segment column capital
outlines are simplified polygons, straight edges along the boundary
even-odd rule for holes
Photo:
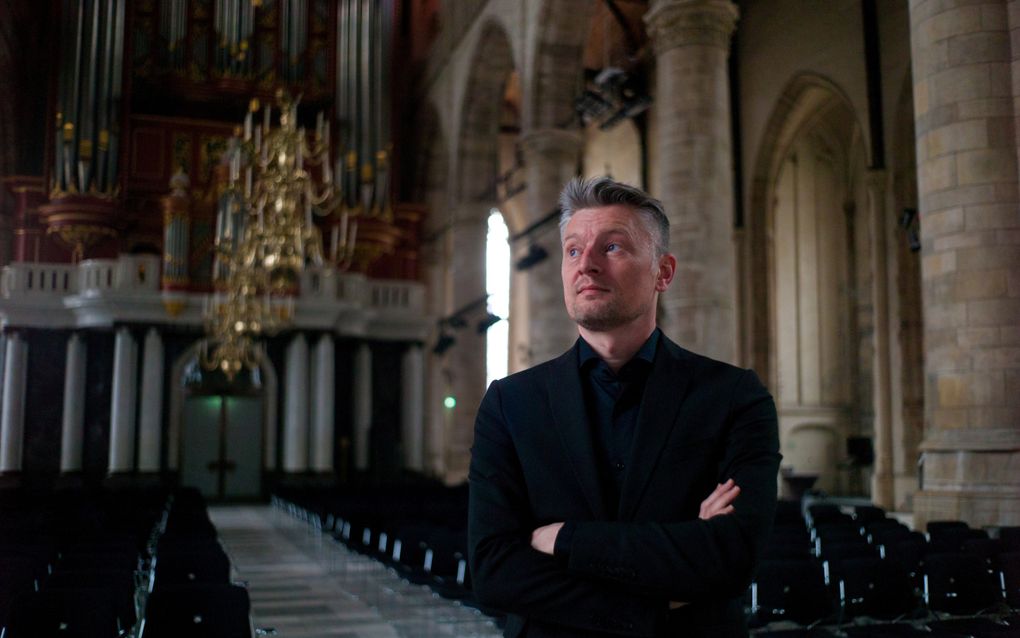
[[[735,28],[739,12],[735,4],[730,0],[659,0],[654,2],[644,18],[657,56],[669,50],[686,45],[716,46],[728,52],[732,33]]]
[[[526,131],[522,133],[519,139],[520,147],[526,156],[536,155],[545,156],[557,154],[579,154],[583,146],[583,137],[579,131],[554,128],[540,128]]]

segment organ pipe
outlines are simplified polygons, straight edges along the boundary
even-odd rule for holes
[[[118,178],[116,157],[119,151],[118,121],[121,81],[125,0],[64,0],[62,6],[65,18],[61,37],[63,50],[58,89],[58,101],[55,120],[55,151],[52,188],[53,196],[70,194],[115,195]]]

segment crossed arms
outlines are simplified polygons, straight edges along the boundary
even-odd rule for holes
[[[656,522],[604,521],[576,521],[568,560],[549,555],[556,536],[533,516],[523,469],[505,415],[499,382],[492,384],[479,409],[470,474],[471,512],[469,530],[470,555],[475,592],[481,602],[517,614],[583,630],[603,631],[652,636],[663,626],[671,602],[740,596],[748,585],[758,551],[774,515],[777,470],[779,461],[775,409],[770,396],[753,374],[744,373],[733,389],[734,400],[728,412],[722,449],[713,484],[728,478],[740,487],[740,499],[732,503],[733,485],[719,487],[701,506],[705,518]]]

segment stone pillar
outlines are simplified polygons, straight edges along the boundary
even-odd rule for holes
[[[312,469],[317,472],[333,472],[335,417],[335,348],[332,334],[325,333],[321,336],[315,347],[314,365],[315,371],[312,386],[314,395],[313,444],[310,453]]]
[[[456,407],[448,411],[444,437],[445,479],[453,484],[466,478],[469,464],[475,416],[486,388],[486,345],[485,337],[474,329],[474,319],[484,314],[484,309],[479,309],[467,317],[468,325],[451,333],[456,339],[455,344],[443,356],[443,374],[450,380],[447,390],[456,400]],[[451,298],[447,312],[453,312],[485,296],[485,249],[489,206],[481,202],[462,205],[457,212],[456,222],[452,233],[451,270]]]
[[[143,349],[142,386],[139,403],[144,408],[140,411],[139,438],[139,452],[138,469],[142,472],[158,472],[160,468],[162,433],[164,362],[164,351],[160,333],[154,328],[150,328],[146,334]]]
[[[135,340],[129,329],[124,326],[117,330],[115,340],[114,360],[108,469],[111,474],[119,472],[129,472],[135,469],[136,383],[137,349]]]
[[[298,332],[286,349],[286,372],[285,411],[283,453],[283,471],[292,473],[303,472],[308,469],[309,389],[309,356],[307,342],[303,334]]]
[[[521,354],[520,362],[527,367],[555,358],[568,349],[577,337],[577,326],[570,320],[564,305],[560,270],[561,248],[557,218],[536,231],[527,239],[514,243],[512,257],[515,261],[527,248],[529,242],[539,245],[548,253],[548,258],[524,271],[514,273],[514,289],[523,291],[527,311],[518,315],[527,319],[527,326],[514,326],[511,350]],[[578,174],[578,166],[583,140],[579,133],[558,129],[538,129],[523,133],[520,142],[524,160],[526,185],[525,200],[531,223],[540,220],[558,208],[558,198],[565,184]],[[515,319],[513,315],[510,320],[513,326]]]
[[[370,440],[372,421],[372,355],[368,344],[363,343],[358,346],[354,359],[353,428],[354,466],[357,471],[364,471],[369,468],[370,460]]]
[[[61,452],[60,472],[76,472],[82,469],[84,426],[86,359],[87,353],[86,344],[79,333],[73,333],[68,340],[63,403]]]
[[[656,55],[656,93],[651,115],[655,140],[650,161],[657,167],[658,180],[651,192],[662,200],[671,224],[670,247],[678,262],[675,282],[660,300],[663,313],[660,323],[667,335],[691,350],[725,361],[733,361],[736,354],[736,262],[733,225],[734,203],[732,140],[730,125],[730,97],[727,64],[731,36],[737,20],[737,7],[729,0],[654,0],[645,18]]]
[[[913,0],[910,4],[911,40],[922,250],[922,282],[925,360],[925,425],[921,490],[914,497],[915,523],[921,527],[935,519],[963,519],[971,525],[1020,525],[1020,330],[1020,218],[1018,204],[1016,113],[1010,98],[1020,89],[1011,78],[1010,27],[1006,0],[992,0],[978,4],[956,0]]]
[[[18,332],[7,333],[2,394],[2,409],[0,409],[0,473],[20,471],[22,466],[25,398],[27,378],[28,344]]]
[[[872,474],[871,497],[876,505],[891,510],[896,506],[893,470],[894,465],[891,356],[890,345],[890,316],[887,244],[888,236],[886,218],[886,205],[888,174],[884,171],[870,171],[867,177],[867,184],[871,270],[874,346],[872,350],[873,362],[872,366],[874,418],[874,469]]]
[[[404,462],[407,469],[419,472],[423,471],[425,466],[424,449],[424,356],[421,344],[411,344],[402,356],[401,381],[401,436],[404,447]]]

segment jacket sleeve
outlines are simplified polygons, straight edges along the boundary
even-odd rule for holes
[[[501,408],[500,388],[498,382],[491,385],[483,400],[477,416],[470,471],[469,554],[474,593],[482,603],[512,613],[581,630],[650,636],[665,622],[668,600],[636,594],[617,584],[602,582],[583,573],[571,573],[561,560],[534,550],[530,544],[531,533],[537,525],[530,508],[524,477]]]
[[[733,390],[717,483],[732,477],[742,491],[734,505],[734,513],[709,519],[671,522],[577,522],[573,531],[568,563],[571,573],[595,578],[669,600],[692,601],[708,597],[732,597],[742,595],[748,587],[775,514],[778,470],[780,460],[776,409],[772,398],[752,371],[744,371]]]

